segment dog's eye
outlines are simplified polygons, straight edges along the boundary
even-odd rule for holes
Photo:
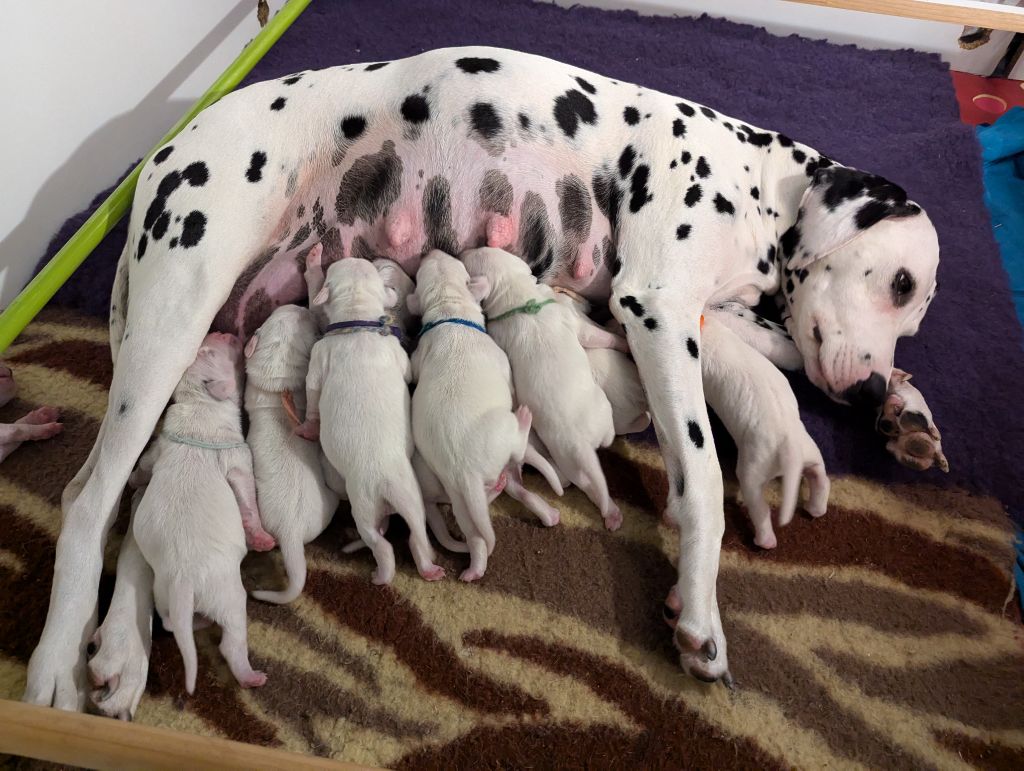
[[[893,296],[893,302],[897,307],[901,307],[907,303],[912,295],[916,286],[913,276],[906,270],[902,268],[895,273],[891,285]]]

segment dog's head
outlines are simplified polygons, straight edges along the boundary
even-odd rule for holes
[[[386,286],[377,268],[370,261],[356,258],[348,258],[332,263],[327,271],[323,288],[311,302],[312,306],[325,305],[329,319],[336,320],[344,314],[350,316],[364,314],[379,316],[386,309],[394,307],[397,301],[396,289]]]
[[[782,237],[783,291],[787,308],[787,326],[803,358],[808,378],[836,402],[878,405],[884,400],[898,338],[915,334],[937,289],[936,272],[940,256],[936,230],[921,207],[908,199],[904,190],[883,178],[848,168],[834,166],[818,170],[802,199],[797,221]]]
[[[413,280],[409,277],[397,262],[387,258],[378,258],[373,260],[373,264],[377,270],[385,286],[394,292],[394,301],[393,305],[394,313],[397,322],[402,329],[408,331],[412,320],[412,314],[407,310],[406,299],[413,291],[415,287]]]
[[[416,290],[407,297],[407,305],[411,313],[417,316],[424,316],[428,314],[459,316],[470,315],[481,315],[480,302],[489,293],[490,283],[484,276],[471,277],[463,262],[439,250],[433,250],[421,261],[416,277]]]
[[[309,363],[310,353],[318,334],[316,319],[311,310],[295,305],[285,305],[277,308],[251,337],[244,349],[246,374],[250,383],[269,391],[291,390],[303,387]]]
[[[460,257],[471,277],[486,280],[488,285],[488,291],[480,300],[489,313],[492,309],[488,302],[497,303],[499,308],[504,295],[509,292],[514,294],[518,289],[529,291],[537,284],[528,264],[521,258],[503,249],[491,247],[481,247],[464,251]]]
[[[195,360],[186,371],[174,392],[174,402],[181,403],[203,401],[211,398],[216,401],[229,401],[237,405],[241,400],[242,366],[242,343],[235,335],[223,333],[210,333],[204,339],[199,349]]]

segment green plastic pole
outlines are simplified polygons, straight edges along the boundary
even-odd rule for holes
[[[39,312],[130,208],[139,174],[153,152],[173,138],[204,109],[234,89],[305,9],[312,0],[289,0],[202,96],[118,186],[49,262],[0,315],[0,354],[4,351]]]

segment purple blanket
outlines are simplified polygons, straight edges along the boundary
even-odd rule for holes
[[[314,3],[249,75],[249,83],[304,69],[401,58],[432,48],[472,44],[503,46],[552,57],[610,76],[704,103],[754,125],[781,131],[842,162],[891,178],[927,209],[938,230],[942,251],[939,280],[942,287],[918,335],[898,344],[896,364],[910,372],[932,408],[952,470],[948,477],[935,470],[922,474],[902,469],[888,456],[868,420],[832,403],[801,376],[793,379],[807,428],[821,448],[830,473],[852,473],[886,481],[915,481],[962,486],[997,496],[1019,520],[1024,516],[1024,490],[1020,454],[1024,449],[1024,416],[1015,393],[1024,383],[1024,344],[983,200],[980,151],[972,129],[960,123],[949,71],[937,56],[905,51],[867,51],[794,37],[778,38],[758,28],[707,18],[665,18],[579,8],[567,9],[519,0],[439,0],[407,1],[352,0]],[[106,316],[115,264],[125,239],[126,219],[110,234],[54,301]],[[87,216],[86,211],[66,222],[51,244],[51,256]]]

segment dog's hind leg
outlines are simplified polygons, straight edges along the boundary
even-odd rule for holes
[[[434,563],[435,555],[426,533],[426,516],[420,489],[411,465],[405,464],[404,468],[395,471],[391,481],[387,485],[385,496],[390,505],[406,522],[410,531],[409,543],[419,574],[428,581],[436,581],[445,577],[445,570]]]
[[[372,551],[377,566],[372,576],[372,583],[379,585],[390,584],[393,579],[395,570],[395,562],[393,549],[390,543],[377,528],[384,510],[383,501],[377,502],[360,492],[352,495],[350,500],[352,516],[362,541]]]

